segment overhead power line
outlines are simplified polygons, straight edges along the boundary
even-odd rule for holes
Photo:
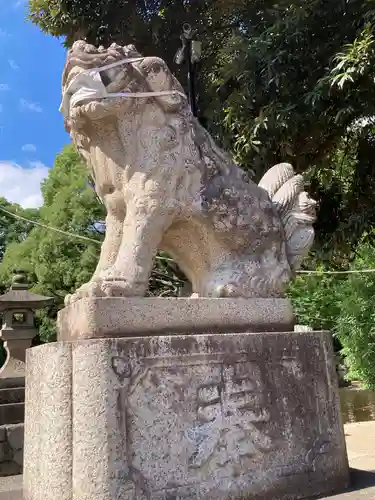
[[[316,275],[323,274],[333,274],[331,275],[340,274],[349,274],[370,273],[374,273],[375,269],[358,269],[356,270],[336,271],[331,271],[309,270],[301,270],[296,272],[299,274],[318,274]]]
[[[46,225],[37,221],[30,219],[24,217],[14,213],[0,206],[0,211],[1,211],[15,218],[23,221],[43,228],[69,237],[79,239],[100,245],[103,243],[98,240],[81,235],[73,233],[56,228],[52,226]],[[156,256],[157,259],[165,261],[173,261],[165,257],[160,256]]]
[[[73,233],[56,228],[52,226],[46,225],[37,221],[30,219],[24,217],[7,210],[0,206],[0,211],[4,212],[10,216],[23,221],[66,236],[73,238],[79,239],[100,245],[103,243],[98,240],[74,233]],[[375,273],[375,269],[360,269],[356,270],[339,271],[331,270],[326,271],[314,270],[301,270],[297,271],[297,274],[309,274],[322,275],[326,274],[330,275],[351,274],[371,273]],[[165,260],[173,260],[158,256],[157,257],[158,259]]]
[[[87,241],[97,244],[101,245],[100,241],[81,235],[76,234],[66,231],[41,223],[37,221],[26,218],[7,210],[0,206],[0,211],[1,211],[17,219],[30,223],[48,230],[50,230],[69,237],[76,238]]]

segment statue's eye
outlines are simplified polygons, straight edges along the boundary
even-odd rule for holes
[[[161,140],[164,146],[170,148],[174,147],[177,143],[177,133],[175,129],[169,126],[168,126],[164,129],[164,133],[161,139]]]

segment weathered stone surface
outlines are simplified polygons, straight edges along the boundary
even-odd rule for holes
[[[11,356],[9,351],[6,347],[7,353],[7,358],[5,364],[1,367],[0,372],[0,379],[12,379],[19,378],[20,380],[24,380],[25,374],[25,363],[22,361]],[[24,346],[24,352],[29,347],[29,346]]]
[[[199,333],[209,332],[213,333],[230,331],[235,332],[287,331],[293,330],[294,318],[291,305],[289,300],[273,298],[265,299],[227,299],[201,298],[197,299],[183,298],[93,298],[79,300],[59,312],[58,319],[59,340],[78,340],[88,338],[98,338],[122,336],[143,336],[167,333],[175,334],[182,333]]]
[[[4,496],[0,496],[1,500],[7,500],[9,499],[5,497],[5,493],[7,493],[15,491],[20,491],[22,488],[22,476],[17,475],[12,477],[2,478],[0,481],[0,494],[4,494]],[[21,496],[20,499],[21,500]]]
[[[166,250],[189,278],[194,292],[200,296],[219,297],[282,297],[289,281],[307,253],[314,239],[315,204],[304,190],[302,175],[296,175],[289,164],[275,165],[263,178],[258,186],[220,149],[191,113],[190,106],[181,86],[162,59],[151,57],[142,58],[133,46],[121,47],[114,44],[106,51],[102,46],[98,49],[82,41],[77,41],[69,52],[63,78],[63,110],[66,125],[76,146],[87,162],[95,181],[95,186],[107,209],[106,234],[98,265],[92,280],[67,299],[67,304],[87,296],[143,296],[146,292],[154,258],[158,249]],[[105,70],[106,64],[121,61],[130,57],[136,59]],[[133,95],[143,91],[163,93],[139,99]],[[84,71],[99,67],[96,80],[90,80],[90,74]],[[82,100],[78,93],[93,88]],[[132,97],[117,94],[131,91]],[[100,90],[100,76],[106,82]]]
[[[72,371],[71,344],[57,343],[45,345],[28,350],[26,360],[27,371],[26,382],[26,398],[27,414],[25,418],[25,435],[24,454],[26,467],[24,471],[24,500],[39,500],[43,499],[58,500],[71,500],[72,464],[72,448],[73,444],[71,415],[72,411]]]
[[[32,349],[28,358],[26,459],[25,464],[25,500],[115,500],[155,500],[180,499],[198,500],[287,499],[308,498],[344,489],[348,482],[348,466],[340,412],[334,360],[330,335],[322,332],[172,336],[81,341],[40,346]],[[59,383],[53,383],[53,373],[59,373]],[[72,434],[59,430],[72,427]],[[63,438],[66,445],[55,446]],[[58,482],[61,488],[50,488]]]
[[[0,478],[0,500],[23,500],[22,489],[22,476],[16,475],[17,476],[5,477]]]

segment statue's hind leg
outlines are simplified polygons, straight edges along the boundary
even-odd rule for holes
[[[176,251],[170,254],[178,256],[177,261],[186,262],[186,265],[182,268],[187,270],[186,274],[193,283],[193,290],[198,296],[218,298],[225,297],[278,297],[283,296],[286,285],[291,277],[291,270],[285,252],[280,251],[282,247],[276,246],[271,250],[264,249],[260,252],[255,252],[251,244],[240,240],[241,244],[235,245],[235,234],[217,235],[209,226],[196,223],[194,227],[189,227],[184,233],[184,239],[175,237],[174,241],[179,242],[180,256]]]
[[[273,256],[268,255],[268,258],[264,256],[250,255],[233,256],[229,257],[220,264],[212,269],[205,282],[203,293],[206,296],[221,298],[226,297],[262,298],[277,297],[283,297],[286,286],[290,279],[291,273],[289,265],[286,259],[282,261]]]

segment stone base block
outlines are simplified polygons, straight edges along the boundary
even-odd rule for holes
[[[58,317],[59,341],[81,340],[92,338],[104,338],[144,336],[154,335],[241,332],[292,331],[294,327],[294,317],[290,301],[282,298],[253,299],[229,298],[155,298],[133,297],[127,298],[110,297],[106,298],[89,298],[78,301],[60,311]]]
[[[38,346],[27,352],[24,493],[24,500],[263,500],[310,499],[318,495],[342,491],[348,484],[348,466],[330,334],[324,332],[191,335],[87,340]]]

